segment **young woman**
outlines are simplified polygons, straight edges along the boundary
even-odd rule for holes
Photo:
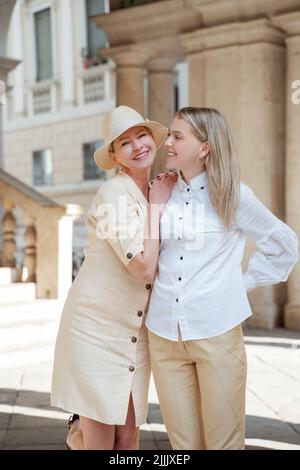
[[[147,333],[144,323],[145,309],[156,267],[159,250],[159,238],[151,235],[151,230],[158,233],[160,213],[153,215],[153,208],[168,201],[175,179],[170,175],[155,181],[149,193],[149,177],[156,150],[163,143],[168,130],[154,121],[145,121],[135,110],[121,105],[103,118],[103,131],[105,145],[95,152],[95,162],[104,169],[119,167],[119,173],[100,187],[93,201],[87,217],[88,240],[83,264],[70,290],[63,312],[56,344],[53,374],[51,404],[79,415],[82,434],[76,448],[93,449],[138,449],[138,427],[147,420],[147,396],[150,370]]]
[[[245,434],[245,408],[246,358],[241,323],[252,314],[246,292],[256,287],[286,281],[298,257],[297,238],[291,229],[271,213],[255,196],[249,187],[239,181],[238,164],[230,129],[224,116],[213,108],[182,108],[172,121],[165,145],[167,152],[167,169],[178,169],[179,175],[160,222],[161,248],[159,259],[159,269],[152,292],[146,323],[148,328],[151,363],[163,417],[173,449],[243,449]],[[244,250],[246,232],[255,239],[258,250],[251,256],[247,272],[243,274],[241,267]]]

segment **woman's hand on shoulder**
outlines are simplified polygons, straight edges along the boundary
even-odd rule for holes
[[[152,204],[165,204],[169,200],[173,187],[176,182],[178,177],[177,173],[172,171],[163,172],[158,175],[151,181],[150,185],[149,198],[149,202]]]

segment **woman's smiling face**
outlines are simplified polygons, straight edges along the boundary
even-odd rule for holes
[[[152,136],[147,128],[142,126],[136,126],[127,130],[123,134],[113,141],[111,148],[110,155],[117,164],[123,168],[131,170],[131,171],[144,169],[150,167],[153,163],[155,156],[156,146]]]
[[[167,149],[166,167],[169,169],[175,169],[183,171],[185,170],[189,170],[195,167],[199,168],[199,164],[198,157],[201,151],[203,144],[194,134],[185,120],[175,117],[170,125],[168,136],[164,144],[166,151]]]

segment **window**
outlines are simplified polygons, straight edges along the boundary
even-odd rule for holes
[[[87,34],[88,38],[87,55],[90,58],[94,58],[98,57],[99,53],[99,49],[106,47],[107,41],[106,34],[102,30],[97,27],[90,17],[104,13],[105,13],[106,9],[106,0],[86,0],[87,24]]]
[[[52,149],[44,149],[46,150],[35,151],[33,154],[33,184],[38,186],[39,185],[53,185],[53,172]]]
[[[52,78],[53,74],[52,53],[51,41],[52,37],[51,30],[51,12],[50,8],[46,8],[46,9],[39,11],[34,14],[35,39],[36,55],[36,80],[39,81],[48,79]]]
[[[106,179],[106,175],[105,171],[99,168],[96,164],[93,157],[94,153],[96,149],[103,145],[103,141],[102,140],[91,143],[83,144],[84,167],[84,180],[90,180],[102,178],[102,179]]]
[[[179,108],[179,83],[177,73],[174,82],[174,112],[177,112]]]

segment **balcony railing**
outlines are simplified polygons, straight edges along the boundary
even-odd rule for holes
[[[55,111],[57,107],[57,82],[52,80],[46,80],[48,81],[39,82],[35,84],[31,87],[29,91],[29,95],[28,112],[29,116],[41,114]]]
[[[114,94],[114,66],[111,62],[91,67],[82,71],[77,77],[77,106],[89,105],[94,103],[111,99]],[[55,112],[60,110],[59,93],[59,83],[54,80],[49,80],[36,83],[29,88],[27,96],[28,98],[28,116],[32,116]]]
[[[114,76],[113,72],[114,66],[109,63],[107,64],[102,64],[89,68],[85,70],[79,75],[77,84],[79,85],[77,90],[78,96],[78,105],[84,105],[89,104],[104,100],[108,100],[112,97],[113,83]]]

